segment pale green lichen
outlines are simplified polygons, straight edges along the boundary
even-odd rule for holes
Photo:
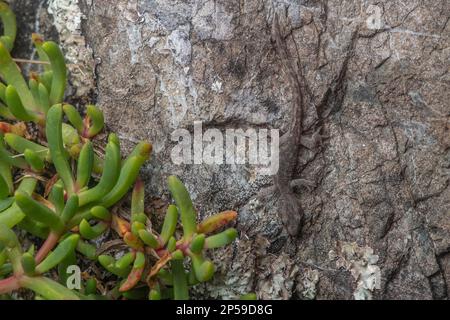
[[[356,282],[356,287],[353,293],[355,300],[371,300],[372,298],[373,290],[381,288],[381,270],[376,264],[379,258],[378,255],[375,255],[373,249],[367,246],[358,246],[358,244],[354,242],[339,242],[337,252],[333,250],[329,252],[329,259],[335,260],[337,268],[342,268],[350,272]]]

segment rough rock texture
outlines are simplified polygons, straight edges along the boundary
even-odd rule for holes
[[[221,210],[234,209],[239,212],[237,227],[241,235],[233,246],[213,253],[219,267],[214,282],[197,289],[199,295],[217,298],[234,298],[240,294],[255,290],[262,299],[447,299],[450,286],[450,51],[450,2],[446,0],[424,1],[250,0],[71,0],[50,2],[80,5],[82,33],[96,60],[96,101],[105,113],[109,129],[118,132],[128,150],[139,140],[148,138],[154,145],[153,159],[143,171],[148,188],[148,204],[156,208],[156,222],[160,207],[168,202],[164,181],[168,174],[178,174],[192,193],[201,217]],[[249,165],[176,165],[171,160],[171,133],[178,128],[193,130],[194,121],[203,121],[203,129],[252,128],[279,128],[282,134],[289,128],[293,93],[274,46],[271,29],[275,13],[279,18],[282,35],[292,59],[304,76],[305,90],[305,128],[317,118],[316,108],[327,111],[322,123],[324,138],[321,145],[301,149],[296,178],[312,180],[316,187],[294,189],[305,213],[302,231],[299,237],[289,237],[278,216],[278,198],[275,193],[260,197],[260,191],[272,184],[271,176],[258,176]],[[71,13],[66,10],[54,10],[58,22]]]
[[[23,0],[8,1],[16,15],[18,29],[16,41],[12,53],[14,57],[23,58],[34,58],[36,54],[31,39],[31,34],[34,33],[45,34],[47,38],[57,41],[59,40],[58,34],[53,24],[52,20],[45,7],[46,1],[44,0],[35,1]],[[29,71],[34,66],[29,64],[23,64],[25,71]]]

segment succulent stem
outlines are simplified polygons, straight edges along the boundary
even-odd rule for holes
[[[46,134],[52,161],[60,177],[64,184],[65,188],[69,195],[73,194],[75,190],[74,179],[72,175],[72,172],[67,159],[67,153],[64,147],[62,135],[62,107],[60,103],[51,107],[48,112],[47,117]]]

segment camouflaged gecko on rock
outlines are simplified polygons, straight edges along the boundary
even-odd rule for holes
[[[300,178],[294,178],[297,173],[298,161],[302,147],[315,152],[322,144],[322,139],[327,137],[323,134],[323,120],[336,110],[336,106],[341,106],[345,92],[345,78],[349,60],[352,55],[354,46],[358,33],[358,28],[353,32],[348,51],[339,73],[332,85],[326,92],[319,103],[306,103],[307,84],[302,71],[301,61],[292,57],[288,49],[285,36],[281,33],[279,17],[275,12],[272,22],[272,38],[284,72],[288,80],[292,93],[292,104],[290,112],[290,122],[287,131],[280,139],[280,169],[273,179],[274,187],[279,197],[278,211],[283,224],[290,236],[297,237],[301,231],[304,221],[304,211],[297,196],[293,191],[294,187],[305,186],[309,191],[316,186],[315,182]],[[313,107],[317,118],[309,128],[304,128],[303,123],[307,106]],[[313,132],[308,136],[304,133],[308,131]]]

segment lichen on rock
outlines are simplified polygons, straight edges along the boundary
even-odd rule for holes
[[[59,35],[61,45],[64,51],[66,60],[70,74],[71,91],[69,95],[79,98],[86,98],[95,88],[95,69],[96,63],[94,59],[93,52],[83,36],[81,23],[84,16],[80,9],[78,0],[49,0],[47,9],[49,14],[53,16],[53,24],[57,30]]]
[[[336,267],[339,268],[350,271],[356,282],[356,287],[353,293],[355,300],[372,300],[372,292],[377,289],[381,289],[381,272],[380,267],[376,264],[380,258],[374,254],[373,249],[367,246],[362,247],[354,242],[343,242],[338,244],[339,252],[331,250],[329,254],[330,260],[335,260]]]

